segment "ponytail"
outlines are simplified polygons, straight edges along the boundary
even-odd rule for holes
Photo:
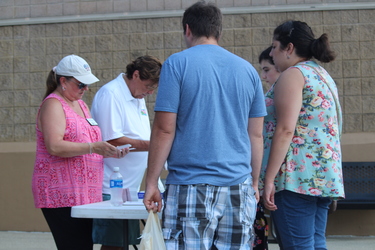
[[[314,57],[315,58],[320,61],[326,63],[330,62],[334,60],[336,56],[334,52],[334,51],[331,50],[328,38],[328,34],[324,33],[319,38],[312,41],[310,48],[311,53]]]
[[[46,91],[45,95],[43,99],[44,99],[50,94],[54,91],[55,91],[59,84],[59,81],[61,76],[57,76],[55,72],[52,70],[51,70],[48,75],[46,82]]]
[[[293,44],[296,50],[296,54],[300,57],[308,60],[313,57],[320,61],[325,63],[333,61],[335,58],[335,53],[331,50],[328,39],[328,35],[326,34],[321,35],[318,39],[316,39],[312,30],[305,22],[290,20],[292,21],[287,21],[277,27],[274,31],[273,39],[279,41],[282,49],[286,48],[289,43]]]

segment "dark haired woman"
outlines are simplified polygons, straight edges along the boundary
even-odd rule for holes
[[[268,250],[268,239],[269,229],[266,217],[264,211],[264,207],[262,197],[260,197],[260,201],[257,205],[256,219],[254,223],[254,236],[255,238],[253,246],[254,250]],[[276,69],[272,57],[269,55],[273,46],[271,46],[261,52],[258,59],[261,69],[260,77],[267,83],[266,89],[268,90],[276,81],[281,73]],[[259,195],[262,196],[262,194]]]
[[[272,49],[272,46],[269,47],[263,51],[261,53],[258,60],[261,68],[261,72],[260,75],[262,80],[266,81],[267,85],[267,90],[274,84],[280,75],[280,72],[276,69],[275,65],[271,56],[269,55]]]
[[[338,98],[337,88],[334,81],[328,73],[312,59],[327,63],[334,60],[335,56],[329,45],[328,38],[325,33],[316,40],[311,29],[306,23],[298,21],[287,21],[276,28],[273,35],[272,49],[270,53],[277,69],[282,72],[277,81],[266,94],[266,102],[268,114],[265,120],[265,152],[263,164],[265,169],[263,200],[266,208],[272,211],[272,215],[276,228],[280,247],[284,250],[299,249],[326,249],[325,231],[327,219],[328,209],[332,199],[344,198],[344,191],[341,164],[340,138],[341,132],[341,110]]]

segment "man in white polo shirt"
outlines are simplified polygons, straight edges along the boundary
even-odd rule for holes
[[[161,68],[161,63],[157,58],[150,56],[141,56],[126,66],[126,74],[122,73],[115,79],[102,86],[95,95],[92,105],[92,116],[98,124],[102,133],[102,139],[116,146],[131,144],[134,149],[124,158],[118,159],[104,158],[103,200],[109,200],[110,196],[109,179],[115,166],[119,167],[124,180],[124,188],[129,188],[139,190],[147,165],[148,151],[150,136],[150,123],[147,109],[144,97],[152,94],[157,87]],[[93,239],[95,244],[102,244],[101,250],[118,249],[122,249],[123,243],[123,225],[121,220],[101,220],[94,220],[93,233]],[[129,244],[134,245],[139,243],[139,220],[129,221]]]

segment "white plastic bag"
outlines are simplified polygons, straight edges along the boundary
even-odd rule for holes
[[[153,211],[150,211],[149,214],[145,227],[140,238],[141,238],[140,246],[140,250],[166,250],[166,248],[161,229],[159,217],[158,217],[157,213],[153,213]]]

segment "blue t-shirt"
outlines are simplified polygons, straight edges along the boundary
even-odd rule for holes
[[[197,45],[169,57],[163,64],[159,83],[159,87],[154,111],[160,111],[177,113],[176,132],[175,137],[168,160],[168,171],[167,184],[187,185],[192,184],[208,184],[218,186],[232,186],[240,183],[250,176],[251,170],[250,164],[251,158],[251,151],[248,130],[248,119],[252,117],[261,117],[266,115],[263,91],[257,71],[245,60],[216,45]]]

